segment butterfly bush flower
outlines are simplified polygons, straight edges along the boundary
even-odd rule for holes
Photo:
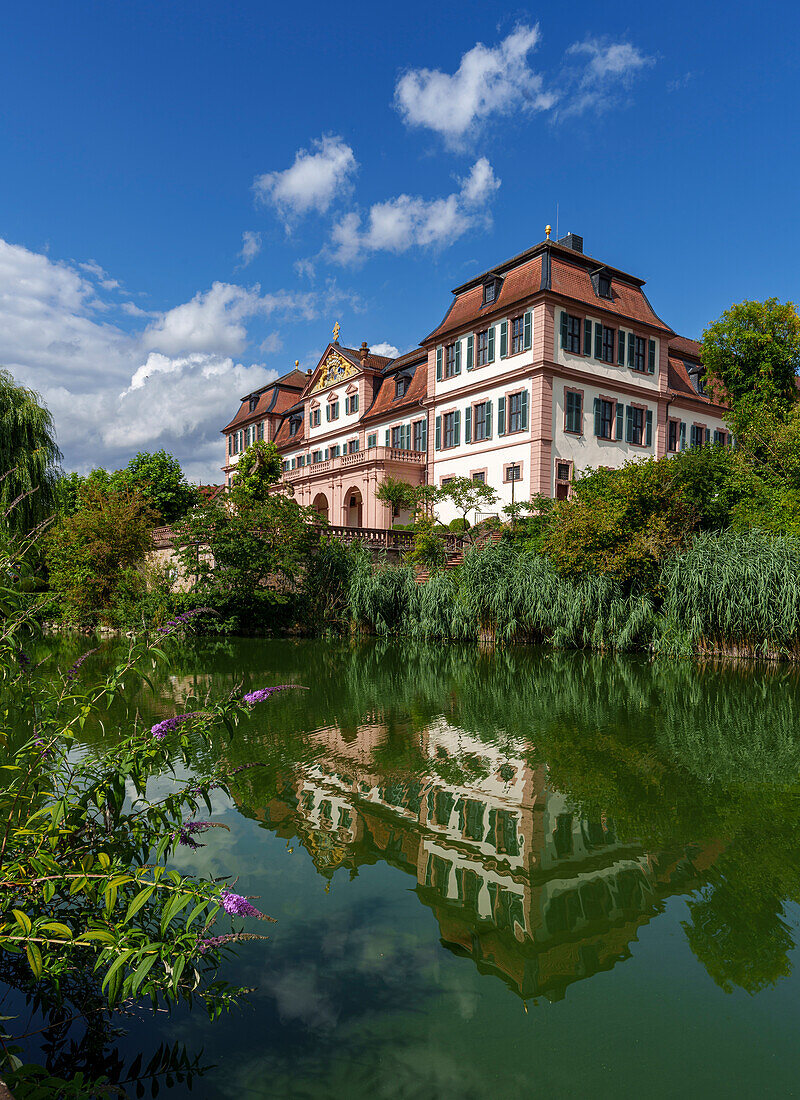
[[[193,834],[205,831],[213,826],[213,822],[203,821],[191,821],[183,823],[179,829],[173,835],[177,836],[180,845],[186,846],[193,850],[197,849],[201,846],[193,838]]]
[[[163,740],[167,733],[172,731],[189,719],[196,716],[200,712],[189,712],[189,713],[178,715],[172,718],[165,719],[151,727],[151,733],[153,737],[159,740]]]
[[[186,625],[195,617],[201,614],[214,614],[213,610],[206,607],[201,607],[179,614],[173,619],[169,620],[161,627],[157,628],[157,633],[169,635]]]
[[[247,704],[251,705],[265,701],[273,694],[277,692],[294,688],[300,685],[279,685],[277,686],[269,687],[255,690],[246,694],[242,697],[242,701]]]
[[[65,675],[65,682],[70,683],[74,681],[82,665],[89,656],[97,652],[97,647],[91,649],[78,658],[74,664],[70,668]]]
[[[253,906],[245,897],[232,892],[225,891],[222,895],[222,904],[225,911],[231,915],[242,916],[252,916],[262,919],[270,919]]]

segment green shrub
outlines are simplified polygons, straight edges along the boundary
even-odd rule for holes
[[[466,517],[456,517],[448,524],[448,530],[453,533],[457,533],[461,534],[469,530],[471,525]]]

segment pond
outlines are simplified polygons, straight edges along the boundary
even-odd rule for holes
[[[117,1051],[126,1059],[176,1041],[208,1068],[191,1093],[204,1097],[464,1098],[537,1094],[607,1096],[794,1094],[800,1072],[800,962],[797,953],[800,888],[800,675],[786,667],[704,666],[520,649],[497,651],[405,643],[235,639],[188,644],[136,706],[157,718],[180,712],[188,699],[283,683],[303,684],[308,690],[279,694],[254,711],[252,722],[216,746],[236,773],[234,800],[217,797],[212,818],[230,827],[205,833],[203,848],[177,856],[179,868],[230,876],[278,923],[253,928],[271,938],[239,945],[223,969],[226,979],[253,989],[241,1008],[211,1025],[198,1011],[125,1020]]]

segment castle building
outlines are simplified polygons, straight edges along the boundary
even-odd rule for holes
[[[338,344],[338,328],[315,369],[304,374],[296,369],[243,399],[235,418],[222,430],[226,440],[225,480],[230,483],[240,452],[257,439],[273,439],[284,457],[284,474],[300,503],[311,505],[334,525],[379,528],[391,527],[390,508],[376,500],[376,488],[386,476],[440,487],[458,475],[490,484],[501,497],[496,508],[540,494],[565,500],[574,476],[588,468],[617,467],[633,459],[672,454],[692,446],[729,443],[724,408],[704,392],[699,343],[677,335],[652,309],[641,279],[587,256],[577,234],[553,240],[548,239],[456,288],[444,319],[413,351],[394,359],[372,354],[365,343],[355,350]],[[444,508],[438,513],[445,522],[455,517]]]

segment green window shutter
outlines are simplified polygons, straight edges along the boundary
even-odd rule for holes
[[[600,398],[594,398],[594,435],[601,438],[602,430],[602,404]]]
[[[523,350],[529,350],[532,345],[532,311],[527,311],[524,315],[524,325],[523,346]]]
[[[592,324],[590,320],[586,319],[584,322],[584,333],[583,352],[584,356],[591,356],[592,328]]]
[[[500,327],[500,359],[507,357],[507,340],[508,322],[503,320]]]
[[[437,416],[435,422],[435,449],[440,451],[441,447],[441,416]]]
[[[461,370],[461,340],[457,339],[455,346],[455,374],[460,374]]]
[[[465,411],[465,422],[464,439],[465,443],[471,443],[471,406],[468,406]]]
[[[528,429],[529,393],[527,388],[522,391],[521,398],[521,429]]]
[[[474,360],[474,335],[470,335],[467,339],[467,345],[466,368],[467,372],[473,370]]]
[[[628,336],[628,350],[627,365],[632,368],[634,364],[635,342],[635,337],[633,333],[629,331]]]
[[[623,367],[625,363],[625,333],[620,329],[618,333],[618,364]]]
[[[486,438],[488,439],[492,438],[492,401],[490,400],[485,402],[486,412]]]
[[[439,347],[436,352],[436,377],[437,381],[442,381],[442,363],[443,349]]]
[[[460,423],[461,417],[460,410],[456,410],[454,414],[454,446],[460,446]]]
[[[497,429],[498,435],[505,435],[505,397],[499,397],[497,405]]]
[[[631,444],[633,435],[633,411],[631,406],[626,406],[626,442]]]
[[[602,360],[602,342],[603,326],[599,323],[595,323],[594,330],[594,358],[598,360]]]
[[[648,447],[652,444],[653,426],[653,415],[651,410],[646,411],[645,432],[645,442]]]
[[[624,405],[621,403],[617,403],[616,408],[616,414],[615,437],[616,441],[622,441],[624,432]]]
[[[385,434],[385,446],[389,448],[391,441],[391,434],[390,429],[387,428]]]
[[[649,339],[648,362],[648,372],[653,375],[655,371],[656,344],[654,339]]]
[[[711,434],[710,428],[706,428],[705,431],[705,441],[706,443],[710,442]]]
[[[325,461],[329,460],[330,453],[330,449],[326,446],[324,454]]]
[[[560,348],[566,348],[567,342],[567,314],[563,309],[560,314]]]
[[[491,326],[488,330],[488,338],[487,361],[489,363],[493,363],[495,358],[495,326]]]

